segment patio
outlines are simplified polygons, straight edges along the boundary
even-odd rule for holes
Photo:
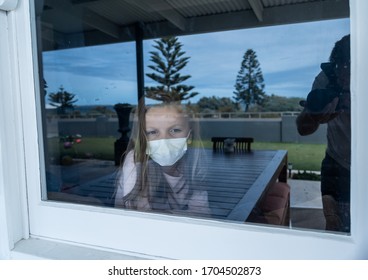
[[[67,178],[63,177],[68,183],[61,193],[49,193],[49,199],[53,200],[80,203],[95,204],[102,199],[104,205],[113,206],[112,196],[114,188],[116,173],[118,169],[113,162],[107,161],[87,160],[76,163],[75,165],[63,167],[63,174],[67,174]],[[299,228],[324,230],[324,219],[322,209],[322,204],[319,189],[319,182],[313,181],[298,180],[288,179],[288,183],[291,187],[290,208],[291,228]],[[225,211],[222,206],[225,198],[219,196],[214,198],[214,191],[212,190],[210,194],[215,201],[216,208],[217,213],[222,213]],[[217,174],[224,165],[220,165],[210,174]],[[221,176],[211,178],[212,184],[216,184]],[[262,168],[267,167],[267,161],[263,161]],[[255,182],[257,177],[261,172],[251,180]],[[228,176],[221,180],[229,180]],[[235,207],[234,202],[230,207]],[[245,173],[245,177],[250,175]],[[232,182],[235,182],[233,177]],[[221,215],[216,218],[221,218]],[[226,218],[226,214],[223,218],[222,219]]]
[[[322,208],[322,202],[320,190],[320,181],[315,181],[297,180],[289,179],[288,183],[291,187],[291,226],[294,228],[302,228],[320,230],[324,230],[325,226],[325,221]]]

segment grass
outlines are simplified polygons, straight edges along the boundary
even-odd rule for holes
[[[64,148],[64,143],[60,142],[58,138],[49,139],[48,145],[50,157],[56,161],[61,160],[65,156],[69,156],[73,158],[82,158],[80,159],[92,158],[104,160],[114,160],[114,142],[117,140],[113,137],[100,138],[98,137],[83,137],[81,143],[74,143],[71,148]]]
[[[49,143],[48,143],[50,158],[54,159],[55,163],[62,159],[65,155],[74,158],[92,158],[104,160],[114,160],[114,143],[116,139],[113,137],[100,138],[96,137],[84,137],[81,143],[74,143],[71,148],[64,148],[64,144],[57,138],[49,139]],[[252,150],[288,150],[288,161],[293,164],[293,169],[300,170],[320,171],[321,162],[324,156],[326,146],[322,144],[308,144],[256,142],[252,144]],[[212,141],[203,141],[204,148],[212,148]]]
[[[308,144],[290,143],[256,142],[251,145],[252,150],[288,150],[288,162],[293,164],[293,169],[298,170],[320,171],[321,166],[321,162],[324,157],[326,145],[322,144]],[[212,148],[212,141],[204,141],[203,143],[206,148]]]
[[[287,143],[253,143],[252,146],[253,149],[268,149],[275,150],[273,149],[288,150],[288,162],[293,164],[293,169],[297,170],[301,170],[320,171],[321,167],[321,162],[324,157],[325,153],[326,145],[322,144],[309,144]]]

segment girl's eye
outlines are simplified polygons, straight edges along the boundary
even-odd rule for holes
[[[183,131],[181,129],[177,128],[173,128],[170,130],[170,134],[173,135],[175,135],[180,133]]]
[[[149,137],[153,137],[157,135],[159,133],[157,131],[153,130],[149,131],[146,131],[146,135]]]

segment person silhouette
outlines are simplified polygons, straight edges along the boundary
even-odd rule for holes
[[[329,62],[321,64],[322,70],[315,79],[312,87],[312,91],[308,94],[307,100],[302,102],[304,109],[297,118],[296,122],[298,131],[300,135],[308,135],[314,133],[321,124],[327,123],[327,149],[321,167],[321,189],[323,208],[326,221],[326,230],[346,232],[350,232],[350,173],[351,151],[351,121],[350,98],[350,35],[346,35],[338,41],[335,44],[330,55]]]

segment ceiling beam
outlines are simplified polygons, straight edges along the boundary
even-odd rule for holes
[[[86,8],[84,8],[83,11],[83,16],[82,18],[84,22],[90,26],[95,28],[100,31],[109,35],[115,38],[119,38],[120,34],[120,30],[119,26],[110,21],[105,18]]]
[[[187,20],[177,12],[170,6],[165,2],[161,0],[159,0],[149,1],[151,8],[155,9],[158,13],[164,17],[173,24],[180,29],[180,30],[185,31],[187,26]]]
[[[131,0],[124,0],[130,4],[134,5],[147,12],[152,11],[156,12],[182,31],[184,31],[187,29],[188,23],[186,19],[164,0],[147,0],[143,1]]]
[[[86,8],[81,5],[73,5],[66,1],[48,0],[47,5],[58,10],[72,15],[83,20],[84,23],[106,34],[115,38],[119,38],[120,36],[119,26],[110,21],[105,18]]]
[[[248,0],[249,4],[251,7],[259,22],[262,22],[263,20],[263,12],[264,8],[262,3],[261,0]]]

